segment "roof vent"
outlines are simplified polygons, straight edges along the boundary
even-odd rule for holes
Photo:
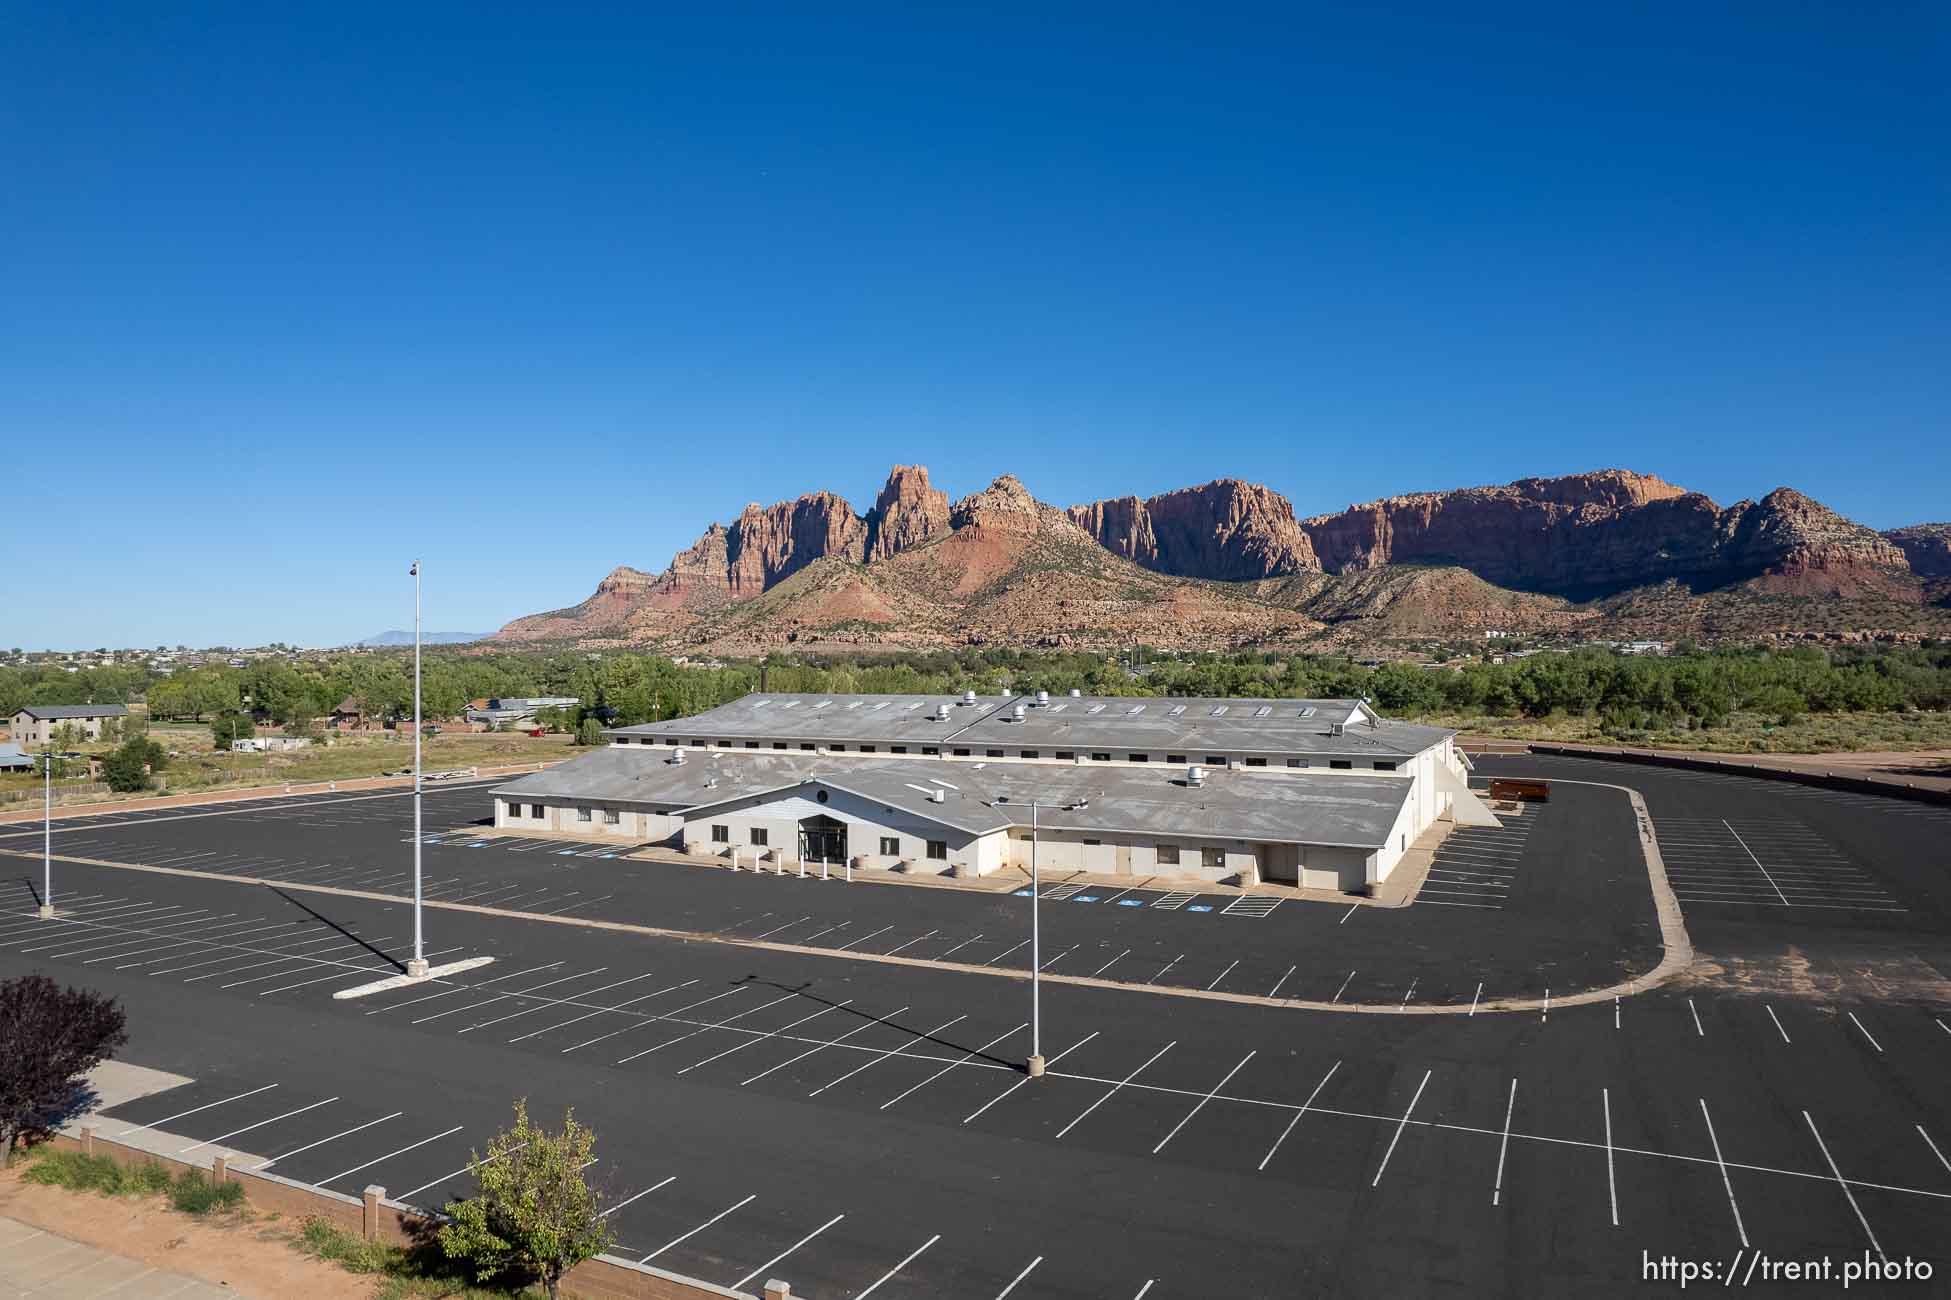
[[[930,801],[937,804],[944,803],[946,799],[946,791],[938,787],[928,795]]]
[[[1020,703],[1014,706],[1012,712],[1014,721],[1021,722],[1025,720],[1027,713],[1027,706]]]
[[[977,693],[973,690],[966,690],[962,698],[963,705],[973,705],[977,703]]]
[[[1049,703],[1050,696],[1047,690],[1039,689],[1036,693],[1035,700],[1038,707],[1046,707]]]
[[[1080,689],[1073,688],[1069,692],[1069,696],[1072,698],[1081,698],[1082,693]]]
[[[683,765],[686,761],[686,750],[682,747],[675,747],[669,762],[674,765]]]
[[[947,721],[950,717],[950,706],[944,702],[938,706],[933,716],[934,720],[939,721]]]
[[[1205,774],[1205,769],[1197,764],[1187,767],[1186,776],[1186,782],[1188,786],[1196,788],[1203,785]]]

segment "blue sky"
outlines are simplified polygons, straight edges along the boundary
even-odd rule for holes
[[[579,600],[617,562],[652,568],[741,505],[829,487],[866,509],[892,462],[922,462],[953,496],[1009,471],[1058,504],[1239,476],[1270,484],[1308,514],[1383,495],[1623,464],[1733,501],[1788,483],[1875,527],[1951,517],[1951,204],[1947,204],[1951,15],[1942,5],[1326,6],[197,5],[73,4],[14,10],[0,68],[0,483],[58,507],[15,506],[0,537],[0,646],[343,640],[410,622],[409,559],[427,557],[429,626],[471,630]]]

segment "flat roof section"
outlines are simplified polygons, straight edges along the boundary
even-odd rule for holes
[[[1153,697],[1054,697],[1041,706],[1031,696],[981,697],[969,705],[959,696],[881,695],[801,695],[756,693],[688,718],[614,729],[610,734],[671,743],[717,739],[898,743],[1137,752],[1159,759],[1180,752],[1196,762],[1209,753],[1377,755],[1406,756],[1424,751],[1455,733],[1446,729],[1379,719],[1358,700]],[[949,706],[947,720],[935,720],[941,705]],[[1343,736],[1331,734],[1336,722],[1345,723]],[[1025,706],[1022,721],[1014,719],[1017,705]]]
[[[1374,848],[1384,845],[1414,782],[1404,776],[1210,770],[1199,787],[1188,786],[1183,769],[1167,767],[1068,767],[1004,761],[947,764],[929,759],[842,757],[713,751],[674,764],[668,753],[640,747],[613,746],[495,788],[496,795],[648,804],[693,816],[754,796],[789,790],[812,781],[972,834],[1030,824],[1029,800],[1039,800],[1038,825],[1049,830]],[[927,791],[944,789],[944,802],[934,803]],[[1070,811],[1057,806],[1083,801],[1087,806]]]

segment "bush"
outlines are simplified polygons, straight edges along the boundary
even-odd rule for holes
[[[0,981],[0,1162],[11,1156],[17,1135],[43,1133],[58,1125],[64,1113],[74,1104],[79,1078],[112,1055],[127,1042],[126,1017],[114,999],[89,990],[64,988],[45,976],[31,975]]]
[[[220,751],[229,750],[235,740],[255,736],[255,727],[249,715],[238,711],[220,714],[212,723],[212,734],[215,748]]]
[[[606,1250],[614,1237],[599,1208],[601,1196],[587,1185],[582,1172],[590,1163],[596,1135],[567,1112],[559,1134],[531,1125],[523,1098],[515,1103],[515,1125],[491,1138],[486,1157],[474,1156],[471,1169],[480,1185],[478,1196],[446,1206],[450,1222],[441,1228],[437,1238],[450,1259],[468,1266],[478,1283],[500,1278],[539,1279],[551,1300],[557,1300],[562,1276],[579,1263]]]
[[[584,719],[575,732],[575,744],[582,746],[602,746],[605,742],[600,721],[593,717]]]
[[[231,1181],[215,1183],[199,1169],[185,1169],[179,1173],[171,1185],[168,1194],[171,1205],[180,1212],[195,1215],[204,1215],[221,1210],[230,1211],[240,1207],[243,1200],[243,1186]]]

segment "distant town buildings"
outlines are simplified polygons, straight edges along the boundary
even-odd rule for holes
[[[24,707],[15,714],[10,725],[15,740],[25,746],[38,747],[52,744],[55,731],[64,726],[72,726],[86,739],[92,740],[100,738],[104,721],[127,716],[128,709],[120,704],[83,704],[79,705],[37,705]]]

